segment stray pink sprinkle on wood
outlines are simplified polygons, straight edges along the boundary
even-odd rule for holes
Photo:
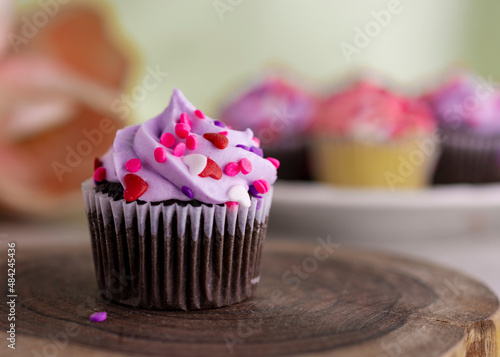
[[[196,136],[194,135],[189,135],[186,140],[186,145],[189,150],[195,150],[198,144],[198,140]]]
[[[136,158],[134,158],[129,160],[128,160],[125,165],[126,170],[129,172],[133,173],[137,172],[141,169],[142,165],[140,159]]]
[[[245,175],[249,174],[252,170],[252,165],[250,161],[246,158],[242,158],[239,163],[240,169],[241,167],[241,172]]]
[[[107,318],[107,313],[105,312],[97,312],[91,315],[90,316],[90,321],[93,322],[102,322],[106,320]]]
[[[169,133],[163,133],[160,139],[161,144],[167,147],[168,148],[172,147],[175,143],[175,138],[173,134]]]
[[[194,110],[196,111],[194,112],[197,117],[201,119],[205,119],[205,117],[204,113],[200,110],[196,109],[198,110]]]
[[[177,157],[181,157],[184,153],[186,148],[186,145],[185,144],[181,142],[176,145],[173,151],[173,155]]]
[[[229,162],[225,167],[225,174],[231,177],[233,177],[237,175],[240,171],[240,167],[237,163],[233,162]]]
[[[154,155],[155,159],[158,163],[162,163],[166,162],[167,158],[167,152],[165,148],[161,147],[157,147],[154,151]]]

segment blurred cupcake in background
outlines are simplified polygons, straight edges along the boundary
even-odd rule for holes
[[[131,65],[130,52],[125,49],[121,40],[111,27],[110,19],[102,8],[83,4],[61,4],[51,8],[51,17],[37,4],[17,17],[10,11],[13,2],[0,0],[0,15],[3,24],[0,28],[0,37],[10,41],[0,42],[0,138],[0,213],[25,217],[66,215],[78,211],[81,205],[80,184],[94,164],[94,158],[103,154],[112,142],[117,129],[121,128],[127,118],[113,110],[112,103],[119,98],[128,83]],[[36,16],[47,16],[47,23],[40,27],[37,22],[27,23]]]
[[[226,101],[222,108],[220,115],[220,119],[236,130],[242,130],[248,127],[252,129],[256,136],[260,138],[262,147],[266,152],[266,154],[279,160],[281,164],[280,169],[280,179],[291,180],[310,180],[310,167],[306,150],[305,139],[317,110],[319,101],[316,96],[297,84],[289,76],[273,74],[263,77],[242,89]]]
[[[434,166],[437,149],[436,124],[430,108],[423,100],[406,97],[391,92],[380,86],[368,81],[358,81],[345,89],[334,94],[323,101],[313,127],[311,144],[314,176],[320,181],[342,186],[384,188],[393,190],[421,188],[427,185]]]
[[[470,74],[463,73],[455,76],[445,84],[426,97],[436,114],[442,138],[442,153],[438,162],[434,179],[435,184],[466,183],[487,183],[500,181],[500,92],[488,81]]]

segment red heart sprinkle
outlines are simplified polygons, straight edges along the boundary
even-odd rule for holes
[[[228,146],[229,141],[227,137],[218,133],[206,133],[202,136],[207,140],[210,141],[213,145],[219,149],[224,149]]]
[[[94,171],[98,169],[100,166],[101,168],[103,164],[99,158],[95,157],[94,162]]]
[[[148,184],[140,177],[134,174],[128,174],[124,177],[123,181],[125,188],[124,197],[127,202],[131,202],[136,200],[146,192],[148,188]]]
[[[221,179],[222,177],[222,171],[218,164],[216,162],[209,158],[207,158],[207,164],[205,168],[199,175],[201,177],[205,177],[209,176],[217,180]]]

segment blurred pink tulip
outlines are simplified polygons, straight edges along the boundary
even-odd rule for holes
[[[0,43],[0,104],[0,209],[5,212],[27,215],[54,215],[73,211],[81,205],[79,186],[82,181],[92,175],[94,158],[103,154],[112,143],[116,130],[124,125],[123,118],[111,110],[111,103],[123,90],[129,69],[127,54],[111,40],[102,15],[96,8],[70,4],[60,5],[56,14],[48,20],[46,25],[37,29],[36,35],[22,41],[24,21],[11,28],[0,27],[0,39],[10,38],[9,42]],[[2,26],[10,20],[10,1],[0,1],[0,15]],[[39,8],[22,18],[29,19],[43,9]]]

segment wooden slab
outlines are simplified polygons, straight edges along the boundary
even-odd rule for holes
[[[484,285],[455,271],[441,267],[383,254],[332,248],[328,255],[324,245],[276,241],[268,241],[265,246],[261,280],[254,298],[239,305],[215,310],[196,312],[174,312],[138,310],[107,303],[97,289],[89,245],[44,248],[44,250],[17,249],[17,356],[119,356],[123,355],[154,356],[262,356],[275,355],[407,357],[420,356],[498,356],[499,304],[497,297]],[[88,317],[94,311],[107,311],[108,319],[101,323],[90,323]],[[5,340],[0,347],[0,355],[15,356],[7,352]],[[1,318],[0,325],[3,332],[7,327],[6,318]],[[6,303],[0,305],[1,316],[6,316]],[[1,281],[2,290],[7,285]]]

